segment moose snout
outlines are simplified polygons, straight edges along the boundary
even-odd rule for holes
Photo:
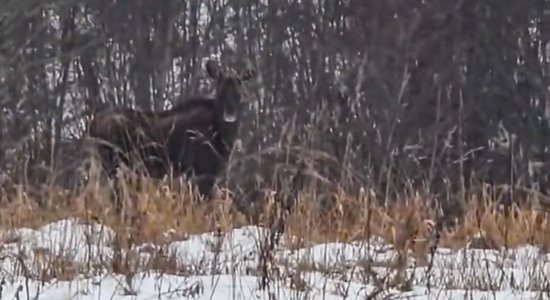
[[[237,107],[234,105],[225,105],[223,111],[223,118],[225,122],[235,122],[237,119]]]

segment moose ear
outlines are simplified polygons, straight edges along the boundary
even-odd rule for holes
[[[255,69],[251,68],[248,68],[241,73],[240,78],[243,81],[247,81],[254,77],[256,73]]]
[[[219,64],[212,60],[208,60],[206,63],[205,67],[208,75],[213,79],[218,80],[220,79],[222,74]]]

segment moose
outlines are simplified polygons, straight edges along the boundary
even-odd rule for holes
[[[103,170],[110,179],[116,176],[117,168],[123,164],[130,168],[141,171],[147,177],[159,179],[170,174],[176,177],[184,175],[193,181],[202,197],[210,197],[217,178],[226,166],[238,133],[243,95],[243,83],[251,79],[255,74],[255,69],[249,68],[238,74],[230,74],[221,68],[221,66],[212,60],[208,60],[205,65],[206,72],[215,83],[215,93],[214,97],[192,96],[167,110],[159,111],[145,111],[126,108],[110,108],[99,113],[91,120],[88,130],[88,137],[94,141],[94,146]]]

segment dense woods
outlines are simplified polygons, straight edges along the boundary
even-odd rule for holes
[[[549,190],[550,96],[549,86],[550,38],[550,6],[547,1],[450,0],[428,1],[404,0],[376,1],[354,0],[204,0],[126,1],[108,0],[86,1],[69,0],[29,1],[3,0],[0,8],[0,168],[3,187],[14,183],[39,184],[50,182],[70,188],[81,181],[84,160],[80,146],[86,123],[94,112],[104,107],[121,106],[161,110],[196,93],[208,93],[213,89],[203,69],[206,58],[217,57],[224,65],[236,68],[248,64],[257,69],[257,79],[249,85],[248,103],[240,133],[241,143],[222,182],[246,201],[250,201],[266,186],[295,196],[299,190],[315,189],[322,194],[341,190],[358,194],[361,187],[383,200],[398,199],[410,190],[450,205],[486,184],[507,188],[508,201],[517,199],[516,190]]]

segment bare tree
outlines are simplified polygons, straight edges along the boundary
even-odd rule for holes
[[[26,178],[39,183],[60,166],[58,157],[66,157],[72,138],[79,139],[87,116],[103,106],[124,106],[158,110],[177,102],[184,96],[206,88],[200,65],[209,56],[218,56],[228,65],[238,65],[248,56],[260,74],[252,97],[258,98],[248,107],[240,134],[244,151],[233,158],[233,165],[227,177],[232,189],[249,191],[272,183],[259,183],[248,177],[262,167],[249,161],[255,157],[274,166],[284,164],[292,174],[280,180],[303,177],[301,182],[332,182],[329,186],[353,191],[366,185],[388,201],[411,187],[450,204],[483,183],[546,188],[543,172],[534,172],[532,166],[545,166],[548,155],[548,42],[547,1],[516,3],[493,0],[396,1],[377,2],[353,0],[265,1],[139,1],[131,3],[105,0],[92,2],[52,0],[37,6],[29,1],[7,1],[0,16],[0,140],[1,144],[0,165],[14,178]],[[279,154],[293,150],[292,161]]]

